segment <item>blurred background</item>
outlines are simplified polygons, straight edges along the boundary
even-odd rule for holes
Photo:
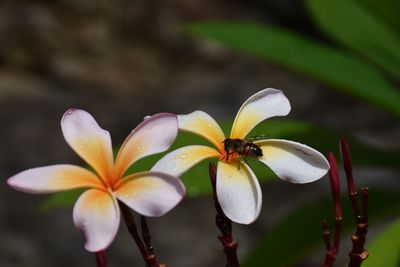
[[[342,134],[349,138],[353,154],[357,184],[371,187],[371,218],[372,226],[367,245],[371,255],[365,266],[399,266],[400,237],[399,222],[392,224],[400,214],[400,123],[400,20],[398,16],[400,5],[396,0],[334,1],[303,0],[225,1],[83,0],[36,1],[6,0],[0,2],[0,176],[0,266],[95,266],[94,256],[84,250],[82,238],[72,223],[72,206],[60,201],[49,202],[47,196],[34,196],[14,191],[5,184],[7,178],[25,169],[59,163],[83,164],[64,141],[59,122],[65,110],[73,106],[89,111],[103,128],[111,132],[114,144],[118,146],[135,126],[147,115],[159,112],[188,113],[199,109],[205,111],[224,124],[230,125],[240,106],[249,96],[266,87],[282,89],[291,102],[292,110],[288,117],[263,123],[258,130],[273,137],[303,142],[323,152],[334,151],[338,157],[338,139]],[[235,225],[234,236],[239,243],[239,257],[244,266],[320,266],[325,253],[321,236],[321,221],[325,218],[332,221],[328,177],[309,185],[292,185],[276,179],[266,168],[254,166],[262,182],[263,206],[260,218],[250,226]],[[155,248],[159,260],[171,266],[224,266],[224,258],[214,223],[214,212],[205,162],[185,178],[189,196],[175,209],[164,217],[149,220]],[[118,236],[108,251],[109,266],[143,266],[142,261],[135,245],[128,234],[125,225],[121,224]],[[345,264],[350,247],[350,233],[355,230],[348,218],[338,265]],[[382,245],[388,236],[389,229],[392,242],[386,247]],[[191,143],[191,136],[179,141]],[[382,257],[391,262],[377,263]]]

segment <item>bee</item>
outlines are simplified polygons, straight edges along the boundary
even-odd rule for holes
[[[260,147],[249,140],[239,139],[234,139],[228,138],[223,141],[224,147],[225,152],[226,150],[226,159],[228,162],[230,155],[236,153],[240,156],[246,159],[246,157],[254,158],[256,159],[263,156],[262,150]]]

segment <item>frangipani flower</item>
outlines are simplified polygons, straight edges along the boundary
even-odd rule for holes
[[[213,158],[219,159],[217,168],[216,191],[219,202],[226,216],[234,222],[248,224],[254,221],[259,215],[262,202],[262,195],[259,183],[252,170],[239,153],[227,153],[224,147],[225,136],[222,130],[213,118],[203,111],[196,111],[187,115],[178,115],[178,124],[180,130],[191,132],[205,138],[213,144],[215,148],[201,145],[194,145],[183,147],[171,152],[158,161],[151,170],[165,172],[175,176],[179,176],[196,164],[204,159]],[[294,183],[307,183],[312,182],[324,176],[329,169],[329,163],[321,153],[305,145],[291,141],[275,139],[253,141],[262,151],[262,156],[257,158],[270,168],[282,179]],[[270,117],[287,115],[291,108],[288,100],[280,90],[269,88],[256,93],[243,103],[235,119],[231,130],[230,139],[245,139],[249,132],[260,122]]]
[[[101,128],[90,114],[85,111],[76,109],[69,109],[64,115],[61,122],[62,131],[67,142],[77,154],[91,166],[94,172],[72,165],[54,165],[26,170],[8,179],[8,184],[16,190],[31,193],[49,193],[78,188],[89,188],[79,198],[75,204],[73,211],[73,219],[77,228],[82,231],[86,239],[85,248],[89,251],[94,252],[102,250],[110,245],[118,230],[120,218],[119,200],[137,212],[145,216],[161,216],[177,205],[185,195],[185,189],[180,179],[160,172],[141,172],[125,176],[124,175],[129,166],[141,158],[167,150],[174,141],[178,131],[176,114],[161,113],[147,118],[137,127],[132,131],[123,144],[114,163],[111,139],[109,133]]]

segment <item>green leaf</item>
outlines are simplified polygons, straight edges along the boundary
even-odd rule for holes
[[[397,29],[397,33],[400,29],[400,18],[399,14],[400,6],[400,1],[396,0],[357,0],[357,2],[361,5],[365,6],[371,13],[372,14],[376,15],[387,21],[387,23],[393,25],[393,29]]]
[[[331,151],[339,155],[338,146],[338,141],[341,135],[333,130],[304,122],[279,119],[275,120],[270,119],[260,124],[251,132],[249,136],[265,135],[269,138],[276,138],[292,140],[306,144],[316,149],[325,154]],[[353,138],[349,138],[349,142],[353,158],[353,163],[357,165],[374,166],[384,166],[388,167],[399,168],[400,152],[391,152],[369,146]],[[208,167],[209,161],[204,161],[195,166],[183,175],[182,179],[187,189],[188,196],[193,197],[200,195],[212,193],[208,173]],[[58,193],[50,197],[43,204],[46,210],[55,207],[72,206],[76,199],[80,191],[71,191],[71,197],[68,192]],[[173,145],[169,151],[188,145],[195,144],[211,145],[202,138],[192,134],[181,132]],[[272,181],[277,179],[275,174],[263,164],[254,160],[249,160],[250,165],[261,182]],[[130,173],[149,170],[164,154],[160,154],[144,158],[133,165],[127,172]],[[224,129],[225,133],[229,132],[232,122],[222,122],[220,126]]]
[[[321,254],[321,263],[323,262],[324,252],[322,234],[322,220],[327,218],[331,226],[333,225],[332,218],[332,201],[329,199],[322,199],[319,201],[315,201],[296,210],[280,222],[265,235],[261,239],[254,249],[248,256],[243,267],[263,266],[261,265],[268,263],[268,266],[281,267],[293,266],[311,253],[315,248],[320,248]],[[373,224],[384,219],[395,215],[399,216],[400,204],[399,192],[391,192],[374,188],[370,190],[369,199],[369,222]],[[354,223],[349,201],[347,196],[342,196],[342,204],[344,212],[343,230],[341,236],[343,240],[350,240],[349,232],[355,232]],[[341,251],[340,253],[348,253],[348,251]],[[389,266],[387,265],[372,265],[375,266]],[[376,256],[371,254],[371,258]]]
[[[85,189],[75,189],[77,190],[72,190],[53,194],[46,198],[46,200],[41,204],[40,209],[41,212],[47,212],[52,209],[57,208],[69,207],[73,205],[76,201],[80,195]]]
[[[344,45],[358,52],[377,63],[396,78],[400,79],[400,41],[398,33],[393,30],[390,26],[385,24],[385,22],[380,20],[361,5],[355,1],[351,0],[307,0],[308,7],[314,19],[321,29],[334,39]]]
[[[400,266],[400,218],[396,221],[374,240],[372,242],[369,246],[368,249],[370,255],[367,259],[362,266],[365,267],[374,267],[379,266],[392,267],[396,267]]]
[[[193,23],[187,26],[187,31],[195,35],[218,41],[228,47],[252,54],[266,59],[272,62],[278,63],[319,80],[343,92],[383,108],[392,113],[400,116],[400,93],[388,83],[379,73],[376,69],[367,63],[354,58],[352,54],[341,52],[280,28],[265,25],[263,26],[255,24],[236,22],[200,22],[198,23]],[[327,1],[320,1],[324,3]]]

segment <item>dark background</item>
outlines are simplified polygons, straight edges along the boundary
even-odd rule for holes
[[[32,1],[5,0],[0,3],[0,173],[2,178],[0,188],[0,266],[95,266],[93,256],[84,250],[81,237],[72,223],[72,208],[53,210],[47,213],[39,213],[38,208],[44,197],[19,193],[8,188],[5,181],[10,176],[28,168],[59,163],[82,163],[63,140],[59,122],[64,111],[73,106],[89,111],[103,127],[111,132],[114,144],[120,144],[131,130],[147,115],[160,112],[188,113],[198,109],[204,110],[218,120],[233,119],[242,102],[255,92],[267,87],[282,89],[293,105],[289,118],[306,120],[351,133],[372,144],[400,149],[400,125],[390,115],[334,91],[314,81],[263,60],[233,52],[217,44],[201,40],[184,34],[182,28],[187,22],[211,19],[230,19],[261,22],[289,28],[325,43],[330,42],[320,35],[308,17],[301,1],[230,1],[170,0],[92,1],[88,0]],[[150,220],[156,251],[159,259],[171,266],[223,266],[224,261],[213,220],[215,214],[210,196],[205,196],[186,200],[166,216]],[[235,236],[240,243],[239,257],[243,257],[262,233],[297,206],[317,196],[330,193],[328,185],[324,179],[316,183],[300,187],[279,181],[263,185],[264,204],[260,218],[250,226],[235,226]],[[110,266],[142,266],[141,257],[122,224],[119,233],[109,252]],[[367,183],[384,174],[388,182],[399,186],[395,172],[379,169],[361,169],[357,172]],[[323,248],[302,266],[316,266],[323,260]]]

